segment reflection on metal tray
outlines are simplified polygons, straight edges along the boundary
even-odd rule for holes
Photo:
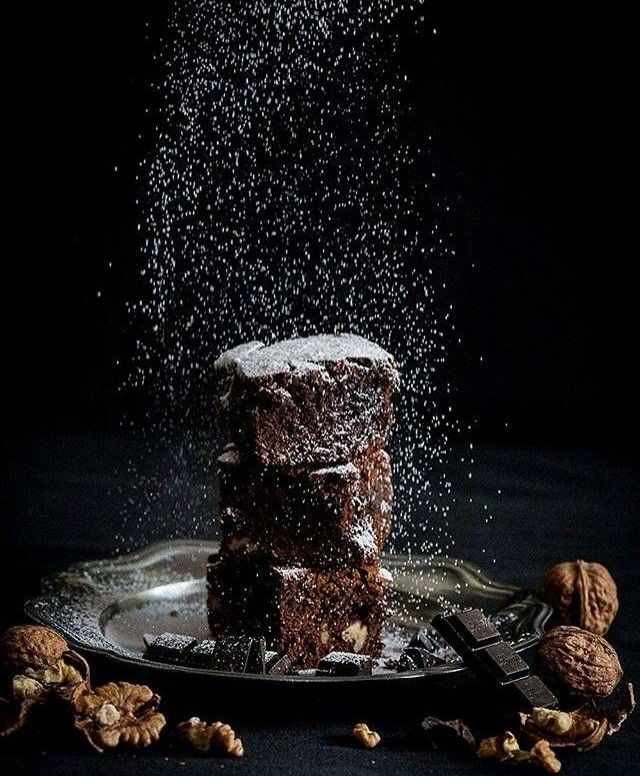
[[[207,638],[204,571],[208,556],[218,550],[218,542],[180,540],[156,543],[138,552],[110,559],[80,563],[43,581],[43,595],[26,603],[25,610],[29,617],[62,633],[77,649],[106,656],[145,668],[200,676],[234,678],[246,682],[323,682],[406,681],[458,671],[464,668],[456,654],[446,647],[429,623],[434,614],[443,609],[481,608],[494,622],[506,640],[520,650],[535,644],[550,613],[549,607],[534,596],[516,587],[489,579],[470,563],[445,557],[386,555],[382,562],[394,575],[394,588],[390,613],[383,636],[383,650],[372,676],[348,677],[280,676],[218,673],[192,667],[155,663],[143,657],[143,634],[168,631]],[[433,646],[434,665],[423,670],[398,673],[395,669],[401,650],[418,628],[426,628]]]

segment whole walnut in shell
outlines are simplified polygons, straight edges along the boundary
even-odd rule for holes
[[[12,673],[22,673],[27,669],[39,670],[57,666],[64,655],[69,649],[68,645],[64,638],[55,632],[43,626],[33,625],[21,625],[8,628],[0,638],[0,662],[4,668]]]
[[[609,571],[602,564],[577,560],[560,563],[551,568],[545,577],[543,584],[543,596],[554,608],[558,623],[576,625],[584,629],[603,636],[608,630],[618,611],[617,587]]]
[[[609,695],[617,685],[623,673],[617,654],[611,645],[602,637],[589,631],[572,626],[558,626],[544,635],[539,644],[536,656],[536,664],[541,673],[545,674],[567,689],[571,694],[583,697],[604,697]]]

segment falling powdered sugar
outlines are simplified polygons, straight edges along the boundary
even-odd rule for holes
[[[132,421],[154,453],[160,442],[165,456],[162,469],[131,460],[138,484],[124,519],[123,544],[138,544],[160,536],[209,536],[212,530],[217,427],[212,398],[213,364],[219,353],[242,342],[265,342],[324,333],[353,333],[374,341],[394,356],[401,373],[396,430],[388,448],[394,464],[394,530],[391,547],[416,552],[450,551],[453,543],[448,524],[452,500],[447,466],[452,440],[465,430],[455,415],[443,367],[454,330],[451,302],[446,298],[446,266],[456,260],[448,225],[449,206],[438,193],[429,134],[414,121],[400,49],[403,35],[429,37],[422,2],[393,0],[249,0],[240,4],[219,0],[174,0],[157,48],[156,65],[159,73],[152,110],[154,129],[141,170],[142,296],[130,302],[129,314],[137,348],[123,389],[137,408],[144,407],[144,421]],[[416,544],[412,527],[416,521],[431,528]]]

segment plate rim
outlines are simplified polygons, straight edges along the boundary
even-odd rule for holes
[[[218,544],[216,540],[198,539],[172,539],[153,542],[131,552],[116,556],[75,562],[66,569],[44,577],[41,584],[42,594],[27,600],[23,608],[27,617],[44,626],[53,628],[62,634],[73,647],[85,653],[134,667],[139,670],[147,670],[158,673],[182,676],[193,676],[222,681],[263,682],[290,686],[294,684],[320,685],[371,682],[417,681],[468,671],[467,666],[462,661],[442,664],[418,670],[360,676],[273,675],[228,672],[148,660],[143,655],[133,657],[79,638],[63,624],[57,623],[47,613],[46,603],[57,599],[56,586],[59,590],[75,576],[81,579],[88,569],[98,569],[104,572],[122,572],[128,568],[139,568],[165,552],[191,548],[210,551]],[[483,585],[511,592],[514,598],[530,598],[537,610],[532,622],[532,633],[514,647],[519,653],[537,643],[552,612],[551,607],[533,592],[502,581],[490,579],[475,563],[445,555],[413,555],[385,554],[383,562],[394,566],[394,558],[398,559],[395,565],[400,566],[399,557],[410,557],[416,561],[428,559],[438,565],[460,565],[470,570]],[[100,625],[103,614],[109,607],[115,605],[116,600],[106,600],[95,616],[97,625],[104,639]],[[170,584],[203,582],[204,577],[190,577]],[[131,596],[142,591],[132,591]],[[151,590],[163,585],[147,588]]]

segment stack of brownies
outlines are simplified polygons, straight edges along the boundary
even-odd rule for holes
[[[380,650],[380,634],[392,577],[379,564],[380,552],[390,530],[392,489],[389,458],[384,448],[393,419],[393,399],[399,379],[393,358],[379,346],[355,335],[319,335],[267,345],[255,341],[225,352],[216,362],[217,395],[228,443],[218,460],[222,533],[221,549],[208,566],[208,604],[211,632],[265,636],[270,647],[287,656],[299,667],[316,666],[323,656],[334,650],[374,655]]]

